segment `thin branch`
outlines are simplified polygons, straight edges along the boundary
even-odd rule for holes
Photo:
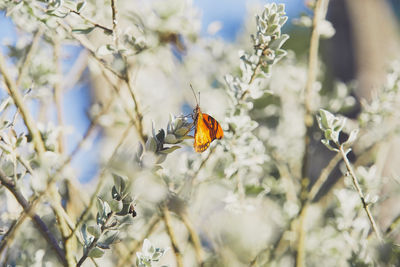
[[[307,196],[307,201],[312,201],[320,190],[327,180],[332,171],[339,162],[341,158],[340,154],[336,154],[330,161],[326,167],[321,171],[320,175],[316,181],[311,188],[309,193]]]
[[[117,20],[117,14],[118,14],[116,6],[116,0],[111,0],[112,17],[113,31],[113,37],[116,47],[118,47],[119,43],[118,33],[117,28],[118,21]]]
[[[57,190],[57,189],[54,183],[53,186],[52,190],[50,190],[50,194],[53,201],[52,201],[51,205],[56,216],[59,229],[63,239],[64,243],[65,256],[68,264],[68,266],[75,266],[76,262],[75,258],[73,254],[73,244],[70,239],[69,241],[68,237],[71,231],[70,230],[69,226],[66,221],[66,217],[68,217],[64,209],[61,205],[61,197]]]
[[[369,208],[369,204],[366,201],[363,193],[357,178],[344,150],[343,146],[339,146],[339,150],[342,157],[345,163],[347,170],[351,177],[354,185],[361,200],[364,209],[367,214],[369,220],[371,224],[373,230],[376,234],[379,241],[383,243],[383,240],[381,236],[381,234],[375,221],[371,213]]]
[[[24,60],[24,61],[20,67],[19,69],[19,73],[18,77],[16,81],[16,87],[18,87],[23,79],[30,64],[32,58],[36,51],[41,37],[43,33],[43,27],[39,27],[33,38],[32,42]]]
[[[9,246],[13,240],[17,231],[17,230],[22,224],[27,216],[27,214],[23,211],[22,211],[18,219],[13,222],[10,226],[7,232],[4,234],[0,243],[0,255],[1,255],[5,248]]]
[[[41,234],[47,241],[53,250],[55,251],[58,258],[63,265],[67,266],[68,264],[63,250],[58,246],[58,242],[49,229],[46,225],[38,215],[32,212],[30,206],[28,202],[16,186],[5,174],[1,169],[0,171],[0,180],[1,184],[7,188],[14,196],[23,209],[24,209],[25,213],[29,215],[38,229]]]
[[[23,118],[25,124],[32,137],[33,142],[35,149],[39,155],[39,158],[45,151],[45,147],[39,131],[34,122],[34,120],[29,111],[23,100],[21,93],[20,93],[16,84],[12,79],[8,72],[8,69],[3,55],[0,51],[0,71],[6,84],[9,94],[13,98],[14,102],[19,109]]]
[[[99,28],[103,30],[108,34],[112,34],[113,32],[113,30],[107,27],[95,22],[89,18],[88,18],[81,13],[81,12],[74,10],[70,9],[69,11],[77,15],[87,22],[91,24],[95,27]]]
[[[88,206],[80,216],[76,225],[72,232],[68,238],[72,238],[72,237],[84,222],[89,214],[90,214],[91,210],[95,203],[97,197],[105,181],[106,175],[105,176],[107,169],[105,168],[107,167],[103,167],[99,175],[98,182],[95,191],[94,191],[90,200]],[[106,165],[107,166],[109,163],[114,157],[125,140],[129,133],[131,129],[131,125],[129,125],[123,133],[121,137],[119,142],[115,148]]]
[[[400,224],[400,215],[398,215],[392,222],[386,230],[386,235],[388,235],[392,233],[394,229],[396,229]]]
[[[172,227],[172,222],[170,213],[166,204],[162,204],[161,209],[162,214],[166,229],[167,232],[170,238],[171,244],[175,255],[176,263],[178,267],[183,267],[183,260],[182,255],[178,247],[178,245],[175,233]]]
[[[58,124],[61,128],[61,130],[58,137],[58,145],[59,153],[63,154],[65,145],[64,142],[64,137],[62,128],[63,126],[63,113],[62,92],[63,88],[62,87],[62,71],[60,57],[61,47],[60,42],[57,37],[55,39],[54,37],[53,56],[54,58],[55,70],[57,77],[56,81],[54,85],[54,100],[56,107],[57,118]]]
[[[134,103],[135,114],[136,116],[135,124],[140,138],[143,143],[145,143],[147,138],[144,132],[143,123],[142,125],[143,116],[139,106],[139,102],[137,100],[132,84],[131,77],[130,73],[128,69],[128,64],[126,60],[126,58],[124,61],[126,65],[127,71],[125,79],[124,79],[128,87],[129,91],[129,92]]]
[[[300,222],[299,233],[296,256],[296,266],[300,267],[305,266],[305,238],[306,232],[304,228],[304,222],[307,215],[307,200],[308,196],[307,189],[309,183],[308,172],[310,139],[312,134],[313,116],[312,102],[313,100],[313,89],[316,79],[318,64],[318,59],[319,39],[320,35],[319,28],[319,24],[324,18],[329,0],[317,0],[314,12],[310,44],[310,48],[308,62],[308,68],[307,79],[305,89],[305,97],[304,102],[305,110],[304,121],[306,128],[304,139],[304,148],[301,173],[301,185],[300,198],[302,205],[300,216]]]
[[[79,267],[80,267],[87,258],[90,251],[95,247],[96,247],[97,243],[102,236],[107,230],[109,227],[109,225],[108,225],[115,214],[115,212],[111,212],[108,216],[106,220],[102,226],[101,227],[101,232],[99,236],[94,238],[89,246],[86,248],[84,253],[78,262],[76,266]]]
[[[261,67],[262,63],[262,55],[264,55],[268,50],[269,49],[267,45],[265,48],[264,47],[261,54],[263,54],[260,56],[255,68],[250,79],[248,83],[248,85],[252,84],[255,79],[257,74],[258,74],[259,68]],[[245,90],[240,97],[240,101],[241,99],[242,101],[249,92],[249,90]]]
[[[202,266],[204,258],[203,257],[203,251],[199,237],[194,228],[186,212],[182,212],[184,213],[179,214],[182,221],[186,227],[189,233],[191,242],[192,242],[194,248],[197,261],[199,266]]]

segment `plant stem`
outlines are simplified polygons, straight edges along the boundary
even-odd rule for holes
[[[367,214],[369,220],[371,224],[372,230],[376,233],[377,237],[380,242],[383,242],[380,232],[376,223],[370,211],[368,203],[365,200],[365,198],[357,178],[344,150],[343,146],[339,146],[339,150],[342,157],[345,163],[347,170],[351,177],[354,185],[361,200],[364,209]]]
[[[12,79],[8,72],[8,69],[3,55],[0,51],[0,72],[2,75],[6,85],[9,93],[17,107],[20,111],[23,118],[25,124],[32,137],[33,143],[36,150],[40,158],[45,151],[45,147],[39,131],[34,122],[33,118],[28,110],[27,105],[23,102],[23,98],[16,84]]]
[[[307,194],[307,188],[309,184],[308,169],[310,139],[312,135],[313,117],[312,101],[313,99],[313,88],[316,78],[318,63],[319,35],[320,37],[319,26],[320,21],[324,19],[328,2],[330,0],[317,0],[314,12],[310,44],[310,48],[308,62],[308,68],[307,79],[305,89],[305,97],[304,102],[305,110],[304,121],[306,128],[304,139],[304,149],[302,163],[301,175],[302,179],[301,184],[300,195],[301,205],[299,234],[297,247],[296,260],[296,266],[301,267],[305,265],[305,242],[306,234],[303,222],[307,214]]]
[[[94,238],[90,245],[89,246],[85,251],[81,258],[78,262],[76,266],[78,267],[82,265],[83,263],[87,258],[90,251],[96,246],[98,241],[106,230],[107,230],[108,226],[108,224],[115,214],[115,212],[111,212],[104,223],[101,227],[101,232],[99,236]]]
[[[203,264],[203,252],[201,244],[199,237],[194,228],[186,212],[184,212],[180,214],[180,217],[182,221],[186,227],[189,233],[190,237],[192,243],[194,248],[197,261],[199,266],[202,266]]]
[[[32,58],[36,51],[41,37],[43,33],[43,27],[39,27],[33,38],[31,45],[22,64],[19,69],[19,73],[18,77],[16,81],[16,86],[18,87],[20,84],[28,68]]]
[[[103,30],[109,34],[113,32],[113,30],[107,27],[97,23],[86,17],[80,12],[79,12],[75,10],[70,9],[70,12],[75,14],[81,17],[82,19],[91,24],[95,27],[99,28]]]
[[[117,30],[117,26],[118,22],[117,19],[117,15],[116,0],[111,0],[112,17],[113,31],[113,37],[116,47],[118,47],[119,43],[118,33]]]
[[[172,247],[175,255],[176,261],[178,267],[183,267],[183,262],[182,255],[178,247],[178,245],[175,233],[172,227],[171,215],[166,204],[163,204],[161,208],[162,214],[167,232],[170,238]]]

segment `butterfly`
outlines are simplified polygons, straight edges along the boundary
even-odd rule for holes
[[[202,113],[196,96],[194,93],[196,100],[197,104],[195,110],[194,108],[192,116],[193,120],[193,125],[195,129],[194,139],[194,143],[193,147],[196,152],[204,152],[210,145],[213,140],[218,139],[223,139],[224,133],[219,123],[214,118],[207,114]],[[191,86],[193,93],[195,92]]]

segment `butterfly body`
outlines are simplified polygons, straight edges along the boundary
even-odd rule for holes
[[[200,107],[197,105],[194,111],[193,116],[195,130],[194,139],[194,150],[197,152],[204,152],[210,145],[213,140],[223,138],[224,134],[222,129],[220,125],[214,118],[207,114],[201,112]]]

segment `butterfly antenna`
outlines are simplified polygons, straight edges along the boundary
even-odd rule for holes
[[[199,104],[200,95],[200,91],[199,94],[199,99],[198,99],[192,86],[192,84],[190,84],[190,86],[192,90],[192,92],[195,98],[197,104],[199,105],[200,103]]]

